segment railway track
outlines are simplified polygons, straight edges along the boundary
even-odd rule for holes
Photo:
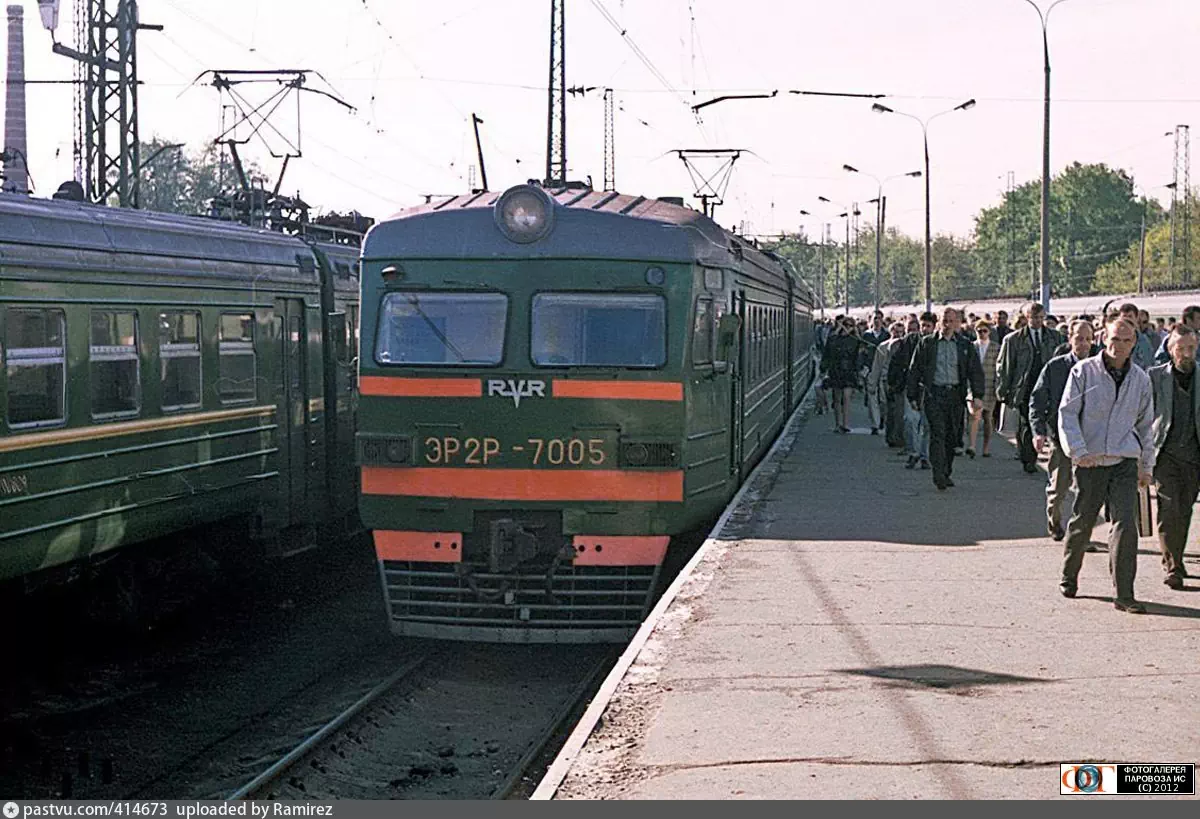
[[[227,800],[236,800],[260,798],[286,774],[295,768],[338,731],[350,723],[402,680],[410,675],[428,661],[430,655],[426,654],[407,661],[358,700],[345,709],[267,769],[227,796]]]
[[[408,660],[369,691],[278,758],[273,764],[227,795],[226,799],[286,799],[523,798],[535,784],[541,768],[548,763],[616,657],[616,651],[600,646],[581,659],[575,646],[569,653],[547,647],[461,646],[454,650],[430,652]]]

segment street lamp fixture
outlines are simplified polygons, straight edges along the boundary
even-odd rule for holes
[[[878,103],[872,104],[872,111],[883,114],[895,114],[914,120],[921,125],[924,145],[925,211],[925,219],[926,223],[924,271],[925,275],[925,311],[932,311],[931,278],[931,249],[932,245],[930,191],[931,187],[928,139],[928,126],[936,118],[955,111],[966,111],[976,106],[976,98],[971,98],[951,108],[937,113],[923,120],[914,115],[899,111]],[[919,175],[914,171],[909,176]]]
[[[877,176],[860,170],[850,164],[843,164],[843,169],[848,172],[862,174],[871,178],[877,183],[877,197],[867,201],[877,205],[876,238],[876,248],[874,292],[875,311],[879,312],[881,305],[881,254],[886,202],[883,192],[884,185],[891,180],[903,177],[921,177],[922,171],[916,171],[893,175],[881,180]]]

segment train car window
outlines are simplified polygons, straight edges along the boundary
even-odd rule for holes
[[[574,293],[541,293],[533,298],[531,355],[536,366],[596,366],[642,368],[662,367],[666,360],[666,306],[664,297],[655,294]]]
[[[217,391],[223,404],[256,400],[256,357],[254,345],[254,315],[226,313],[220,315],[219,334],[219,378],[217,384]]]
[[[200,336],[200,314],[195,312],[164,312],[159,315],[159,340],[162,387],[162,410],[173,411],[199,408],[202,398]]]
[[[376,342],[375,356],[377,363],[421,366],[496,366],[503,358],[509,297],[498,293],[410,292],[393,292],[385,295],[380,313]]]
[[[133,311],[92,310],[91,317],[89,360],[92,417],[98,419],[109,419],[136,415],[140,408],[141,393],[140,384],[140,362],[138,354],[138,315]]]
[[[713,337],[713,302],[710,298],[697,300],[692,340],[692,359],[693,365],[707,365],[712,363]]]
[[[6,314],[4,346],[7,381],[7,421],[11,430],[55,425],[65,423],[65,315],[61,310],[10,308]]]

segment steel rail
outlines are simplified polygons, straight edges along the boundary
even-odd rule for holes
[[[573,690],[571,695],[550,721],[545,729],[529,747],[513,769],[512,773],[495,788],[488,799],[501,800],[509,799],[520,786],[525,775],[555,737],[559,736],[563,728],[577,711],[582,700],[597,688],[599,680],[611,667],[616,658],[617,651],[607,651],[581,682]]]
[[[239,800],[251,798],[307,756],[321,744],[362,712],[397,683],[428,661],[433,654],[425,654],[407,662],[321,728],[264,771],[238,789],[227,796],[225,800]]]

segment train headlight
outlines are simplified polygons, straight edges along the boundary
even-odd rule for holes
[[[633,466],[639,466],[644,465],[647,461],[649,453],[647,448],[644,444],[636,443],[626,445],[624,452],[624,459],[627,464]]]
[[[410,461],[412,453],[411,440],[407,437],[365,435],[359,434],[357,440],[358,464],[365,466],[388,466],[406,464]]]
[[[509,240],[519,243],[531,243],[543,238],[552,230],[554,218],[554,203],[550,196],[540,188],[530,185],[520,185],[512,188],[501,195],[494,208],[495,221],[499,229]]]

